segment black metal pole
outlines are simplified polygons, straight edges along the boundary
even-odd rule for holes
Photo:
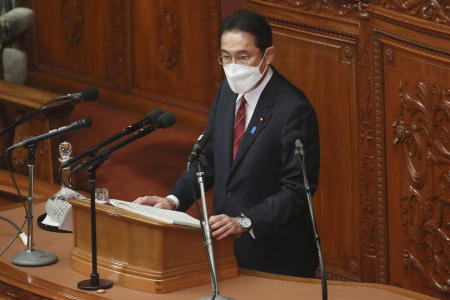
[[[318,253],[319,264],[321,269],[322,291],[322,300],[328,300],[327,285],[324,263],[321,248],[320,239],[316,225],[314,212],[312,204],[312,200],[309,183],[307,177],[306,169],[304,161],[304,152],[296,149],[295,154],[298,158],[302,173],[305,187],[310,217],[313,229],[313,233],[315,238],[316,245]]]
[[[32,267],[48,265],[57,262],[57,258],[56,255],[50,252],[38,249],[33,249],[33,220],[34,198],[34,176],[35,154],[35,150],[38,143],[32,143],[26,146],[28,150],[28,178],[29,182],[28,189],[27,210],[26,217],[28,224],[27,249],[15,255],[12,259],[12,263],[16,264],[16,265]]]
[[[104,279],[100,279],[97,270],[97,252],[96,229],[96,218],[95,199],[96,177],[96,171],[99,166],[105,161],[99,161],[89,166],[88,170],[89,172],[89,185],[91,201],[91,235],[92,243],[91,247],[92,253],[92,272],[90,276],[90,279],[81,281],[77,284],[79,289],[87,290],[91,290],[106,289],[110,288],[114,285],[111,281]]]

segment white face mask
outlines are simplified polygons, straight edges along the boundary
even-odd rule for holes
[[[255,87],[255,86],[262,77],[267,69],[268,65],[262,74],[259,69],[264,59],[266,53],[265,51],[263,58],[258,66],[249,66],[238,64],[228,64],[223,66],[224,71],[229,85],[233,92],[239,94],[247,92]]]

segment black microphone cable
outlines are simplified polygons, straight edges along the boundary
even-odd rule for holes
[[[10,151],[6,150],[5,155],[7,163],[7,167],[16,190],[20,201],[16,201],[22,203],[25,211],[25,217],[24,221],[20,227],[14,223],[14,222],[7,218],[0,215],[0,219],[4,220],[11,224],[12,226],[16,228],[16,232],[13,237],[8,243],[0,252],[0,256],[4,253],[23,232],[23,228],[27,222],[28,210],[27,206],[26,206],[24,197],[23,197],[16,181],[14,175],[11,159],[11,155]]]
[[[36,109],[27,114],[22,116],[21,118],[5,128],[0,132],[0,136],[4,135],[5,133],[26,121],[30,119],[39,113],[54,109],[63,108],[67,106],[73,106],[79,102],[82,98],[86,101],[90,101],[95,100],[98,96],[98,92],[96,88],[92,87],[88,87],[83,89],[81,93],[75,94],[79,97],[75,97],[70,101],[58,104],[51,106],[47,106],[51,103],[56,101],[67,100],[65,99],[58,99],[59,97],[51,99]]]
[[[29,216],[28,212],[28,208],[25,202],[25,198],[22,195],[19,187],[16,181],[13,170],[11,155],[12,150],[17,149],[12,146],[7,148],[5,152],[5,156],[7,164],[8,169],[15,188],[17,192],[19,200],[16,202],[21,202],[24,208],[25,212],[25,219],[23,223],[20,228],[12,221],[5,217],[1,217],[1,219],[4,219],[18,229],[14,236],[4,249],[0,253],[0,255],[4,253],[12,244],[22,232],[22,230],[27,221],[28,216]],[[85,126],[79,128],[83,128],[86,126],[90,126],[91,122],[90,118],[83,118],[70,125],[77,124]],[[26,141],[27,137],[18,144],[24,143],[24,145],[27,145]],[[30,143],[35,145],[39,140],[34,141],[36,142]],[[30,150],[32,146],[28,146]],[[47,136],[51,138],[51,135]]]

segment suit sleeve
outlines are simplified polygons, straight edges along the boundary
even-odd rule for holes
[[[311,193],[314,193],[318,185],[319,165],[320,158],[319,147],[319,135],[317,117],[312,107],[304,95],[301,95],[304,101],[300,101],[296,107],[290,110],[281,129],[280,140],[281,145],[280,162],[280,190],[276,193],[266,198],[257,205],[250,208],[245,212],[252,221],[253,230],[256,240],[268,237],[276,233],[296,218],[305,217],[305,212],[307,208],[307,204],[306,191],[298,160],[294,153],[293,143],[287,143],[283,140],[294,130],[298,130],[301,136],[301,140],[305,149],[305,158],[307,175]]]

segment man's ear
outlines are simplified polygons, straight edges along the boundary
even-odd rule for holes
[[[275,48],[272,46],[271,46],[266,49],[266,60],[267,64],[271,64],[272,60],[273,61],[275,54]]]

